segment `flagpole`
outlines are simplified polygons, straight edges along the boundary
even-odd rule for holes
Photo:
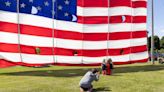
[[[151,60],[152,64],[155,64],[154,59],[154,2],[155,1],[151,0],[152,2],[152,28],[151,41]]]

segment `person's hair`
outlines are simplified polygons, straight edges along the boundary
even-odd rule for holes
[[[112,60],[110,57],[107,62],[109,63],[113,61]]]
[[[94,68],[91,70],[93,74],[97,73],[99,70],[95,68]]]

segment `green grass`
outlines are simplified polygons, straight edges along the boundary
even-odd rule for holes
[[[24,67],[19,66],[15,67],[0,69],[0,92],[79,92],[79,88],[78,84],[80,80],[87,70],[93,68],[91,67],[67,67],[55,66],[43,68],[39,68],[25,67]],[[164,63],[163,65],[155,64],[157,65],[152,65],[148,63],[144,63],[146,64],[137,64],[127,65],[115,66],[114,73],[112,76],[100,76],[100,80],[98,82],[94,82],[93,84],[95,89],[95,92],[164,92]]]

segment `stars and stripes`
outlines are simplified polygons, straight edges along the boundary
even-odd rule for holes
[[[139,62],[146,62],[148,58],[147,47],[146,17],[146,0],[109,0],[89,0],[20,0],[17,2],[19,0],[1,0],[0,3],[0,57],[1,60],[0,63],[7,61],[18,64],[22,65],[31,66],[47,64],[82,65],[99,65],[104,58],[111,57],[115,64],[123,64]],[[36,54],[36,48],[40,50],[40,54]],[[78,52],[76,56],[74,56],[74,52]],[[19,5],[19,8],[16,6]]]

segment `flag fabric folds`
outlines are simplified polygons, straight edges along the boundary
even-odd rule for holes
[[[17,65],[32,66],[38,66],[47,64],[60,65],[98,65],[104,60],[102,59],[111,58],[115,64],[126,64],[140,62],[147,62],[148,58],[147,43],[146,18],[147,14],[147,7],[146,9],[147,0],[1,0],[0,3],[0,67],[4,67]]]

